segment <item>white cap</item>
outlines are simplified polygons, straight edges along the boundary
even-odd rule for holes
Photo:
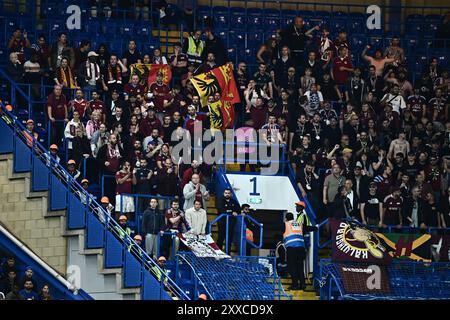
[[[88,57],[95,56],[95,57],[99,56],[95,51],[91,51],[88,53]]]

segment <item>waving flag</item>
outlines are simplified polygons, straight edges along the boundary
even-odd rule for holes
[[[231,64],[227,64],[213,69],[208,72],[200,74],[192,78],[191,81],[199,94],[202,106],[207,107],[208,96],[213,96],[217,93],[219,93],[221,98],[220,113],[221,120],[217,119],[219,112],[210,113],[211,127],[214,122],[215,128],[221,122],[221,129],[231,128],[233,126],[234,118],[234,110],[233,105],[239,103],[240,101],[239,95],[233,73],[233,68]],[[218,105],[217,101],[212,107],[215,111]]]
[[[168,84],[170,83],[172,77],[171,70],[169,65],[151,64],[137,63],[130,65],[130,82],[133,75],[138,75],[140,79],[140,84],[145,85],[149,85],[156,81],[156,75],[160,70],[163,75],[163,83]]]

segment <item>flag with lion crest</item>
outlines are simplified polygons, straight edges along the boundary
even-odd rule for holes
[[[218,92],[220,95],[220,99],[210,104],[210,118],[211,128],[224,130],[225,129],[233,127],[234,119],[234,104],[240,103],[239,95],[234,77],[232,64],[229,63],[213,69],[208,72],[197,75],[192,78],[191,81],[199,94],[202,106],[205,107],[208,105],[208,97],[213,96]]]

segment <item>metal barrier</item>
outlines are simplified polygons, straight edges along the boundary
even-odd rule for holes
[[[448,280],[450,273],[450,263],[446,262],[423,262],[415,261],[393,260],[390,265],[384,266],[387,274],[387,280],[389,284],[390,290],[386,292],[382,290],[362,293],[349,292],[344,285],[344,281],[341,275],[341,267],[356,268],[367,268],[370,264],[358,263],[334,263],[328,259],[322,259],[320,265],[320,271],[321,275],[320,286],[320,295],[322,300],[418,300],[443,299],[448,300],[450,297],[450,284]],[[345,280],[350,284],[351,279]]]
[[[208,228],[208,233],[211,234],[212,226],[220,221],[220,220],[225,219],[226,232],[225,239],[226,251],[225,249],[226,254],[229,254],[229,242],[233,240],[229,238],[229,218],[235,218],[238,220],[237,223],[240,223],[240,231],[238,235],[239,243],[240,244],[239,249],[239,256],[245,256],[246,249],[245,244],[248,243],[253,247],[258,249],[262,248],[263,240],[263,224],[255,220],[255,219],[248,215],[244,217],[241,215],[234,217],[224,213],[225,214],[221,214],[211,222],[209,223]],[[255,225],[259,226],[259,243],[258,245],[251,241],[246,238],[246,231],[244,228],[246,225],[244,219],[246,218],[250,219]],[[234,235],[234,229],[231,234]]]
[[[192,280],[187,284],[194,291],[192,296],[197,297],[198,293],[201,289],[208,295],[210,300],[271,300],[292,299],[292,295],[287,295],[284,291],[279,278],[276,273],[276,263],[274,257],[257,257],[235,256],[230,259],[224,259],[218,260],[211,258],[196,259],[195,255],[190,252],[180,252],[177,256],[177,269],[180,270],[180,265],[187,265],[193,276]]]
[[[27,137],[23,125],[15,120],[13,115],[5,109],[5,105],[1,103],[2,112],[8,116],[11,121],[7,128],[4,126],[0,128],[7,129],[2,132],[5,137],[9,135],[14,137],[13,151],[14,155],[14,172],[25,172],[33,171],[31,163],[36,166],[38,159],[47,166],[50,176],[49,190],[50,194],[50,210],[67,210],[67,216],[68,228],[86,228],[86,248],[105,248],[105,267],[118,266],[123,267],[125,287],[142,287],[142,299],[171,299],[167,292],[180,299],[189,299],[173,280],[167,277],[161,269],[130,236],[123,232],[118,232],[122,229],[117,222],[97,203],[95,199],[80,186],[77,181],[72,178],[62,166],[53,159],[42,145],[32,137]],[[162,273],[162,277],[158,282],[155,278]],[[32,145],[27,145],[32,138]],[[29,160],[36,158],[33,162]],[[57,193],[57,197],[53,196]]]

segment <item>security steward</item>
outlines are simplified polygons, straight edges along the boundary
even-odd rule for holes
[[[196,30],[193,34],[189,35],[189,36],[184,42],[184,49],[183,51],[187,54],[188,58],[188,62],[193,64],[197,67],[198,66],[202,63],[203,52],[205,48],[205,42],[202,40],[200,38],[202,34],[201,30]]]
[[[283,236],[284,244],[287,251],[287,257],[288,271],[292,279],[292,285],[289,290],[305,290],[305,278],[303,265],[306,255],[304,239],[304,232],[308,232],[316,230],[316,227],[309,227],[299,223],[294,220],[294,216],[291,212],[287,212],[285,219],[285,228]]]

